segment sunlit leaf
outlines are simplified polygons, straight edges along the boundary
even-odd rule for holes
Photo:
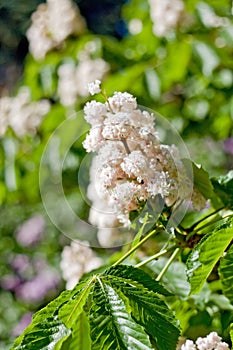
[[[131,312],[133,316],[145,329],[153,338],[159,350],[167,350],[175,348],[176,343],[179,335],[179,327],[174,315],[164,302],[159,298],[158,294],[171,295],[170,293],[143,271],[129,266],[120,265],[115,268],[109,269],[108,273],[112,287],[116,287],[123,292],[123,294],[129,301],[131,308]],[[110,276],[115,276],[116,274],[118,278],[113,278]]]
[[[203,237],[203,238],[195,247],[191,253],[188,259],[187,264],[187,274],[189,281],[191,285],[191,294],[195,294],[199,292],[213,269],[218,260],[220,259],[233,238],[233,220],[228,218],[225,223],[218,228],[213,232]]]
[[[132,349],[145,350],[154,349],[151,342],[156,343],[159,350],[170,350],[175,348],[179,333],[179,327],[173,313],[161,298],[159,294],[172,295],[143,271],[131,266],[122,265],[113,267],[82,280],[73,290],[64,292],[56,299],[35,315],[32,322],[14,344],[12,350],[29,349],[33,341],[33,349],[42,350],[55,350],[78,349],[82,350],[95,349],[127,350]]]
[[[55,349],[56,344],[62,339],[66,338],[71,332],[57,317],[50,317],[44,321],[36,324],[30,332],[26,333],[19,345],[14,347],[15,350],[32,350],[30,349],[37,350],[50,350]]]
[[[222,284],[223,292],[224,294],[231,302],[233,305],[233,245],[232,245],[223,257],[220,262],[219,272]]]
[[[68,350],[66,349],[73,350],[90,350],[91,348],[90,328],[89,321],[85,312],[83,311],[82,311],[76,321],[76,323],[71,335],[69,336],[67,340],[64,341],[62,345],[61,350]]]
[[[130,349],[141,350],[146,350],[153,349],[148,336],[145,332],[142,326],[136,323],[128,313],[124,303],[114,289],[105,283],[99,280],[99,285],[95,289],[93,295],[93,301],[90,318],[92,343],[92,349],[95,350],[103,349],[126,350]]]
[[[107,269],[105,273],[109,278],[109,279],[114,278],[114,281],[125,282],[126,282],[135,286],[136,287],[140,288],[140,286],[159,294],[167,296],[171,296],[172,294],[167,290],[158,282],[154,279],[153,279],[146,273],[142,270],[134,267],[130,265],[118,265],[118,266]]]
[[[59,310],[59,316],[63,321],[66,326],[70,328],[72,327],[74,323],[78,321],[79,316],[82,312],[85,304],[92,288],[94,284],[95,278],[91,278],[83,283],[82,282],[83,286],[75,296]]]

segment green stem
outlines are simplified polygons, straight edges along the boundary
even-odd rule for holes
[[[220,208],[209,214],[203,218],[194,223],[189,229],[191,231],[193,231],[195,227],[199,225],[199,224],[207,219],[212,216],[216,214],[221,210],[225,208],[223,207]]]
[[[156,259],[165,254],[169,251],[175,247],[172,247],[168,249],[165,249],[153,255],[147,259],[135,265],[136,268],[137,266],[137,268],[147,264],[148,263],[153,260]]]
[[[228,214],[228,215],[222,217],[214,220],[214,219],[210,222],[207,223],[203,225],[198,228],[197,228],[191,232],[187,235],[187,240],[192,236],[203,229],[209,226],[213,225],[213,224],[218,222],[225,218],[233,216],[232,214]]]
[[[115,266],[119,265],[123,261],[129,256],[143,244],[156,233],[159,233],[155,231],[157,230],[153,230],[133,247],[125,254],[118,260],[112,265]]]
[[[101,93],[105,100],[108,106],[110,111],[112,112],[110,113],[114,113],[110,105],[107,94],[106,93],[105,89],[103,90],[102,88]]]
[[[157,275],[156,281],[160,281],[161,279],[164,275],[175,258],[179,252],[180,248],[176,248],[171,256],[163,268],[158,276]]]

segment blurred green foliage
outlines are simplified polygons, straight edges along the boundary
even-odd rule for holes
[[[51,110],[44,119],[36,135],[18,139],[10,129],[0,143],[0,202],[2,206],[0,214],[1,241],[0,245],[1,263],[1,277],[11,274],[11,267],[7,262],[10,256],[16,254],[28,254],[31,258],[36,254],[40,254],[48,261],[48,265],[58,268],[61,249],[67,241],[46,219],[46,240],[35,247],[30,249],[23,248],[16,242],[15,231],[20,224],[36,211],[45,215],[41,202],[38,177],[41,157],[45,147],[52,133],[71,113],[70,109],[61,105],[57,92],[59,66],[68,60],[72,60],[78,64],[77,55],[89,41],[95,41],[98,48],[95,53],[96,57],[102,57],[110,66],[110,71],[102,84],[109,96],[115,91],[127,91],[136,96],[139,104],[150,108],[162,114],[178,131],[186,143],[193,160],[200,163],[213,175],[224,174],[232,165],[232,153],[224,149],[225,140],[233,137],[233,25],[229,0],[216,1],[206,0],[201,2],[197,0],[185,0],[185,20],[179,24],[178,28],[165,37],[159,38],[153,34],[148,2],[144,0],[133,0],[125,3],[122,8],[122,16],[118,18],[128,28],[133,19],[141,20],[142,30],[137,34],[125,33],[120,40],[113,36],[88,32],[80,37],[68,38],[62,47],[48,53],[43,61],[38,62],[29,53],[24,62],[24,70],[20,85],[26,85],[31,89],[32,99],[36,101],[45,98],[51,100]],[[170,302],[177,311],[180,307],[181,322],[189,337],[203,334],[210,330],[214,323],[219,332],[224,331],[224,326],[232,317],[232,307],[217,294],[219,288],[210,284],[196,300]],[[14,1],[2,1],[0,5],[1,17],[0,23],[2,52],[0,58],[0,63],[6,60],[6,49],[14,50],[29,24],[30,15],[40,0],[17,2],[17,8]],[[0,322],[0,347],[4,347],[12,329],[26,310],[36,311],[47,299],[36,305],[30,305],[17,299],[14,293],[2,289],[0,297],[2,301],[0,312],[3,316]],[[76,210],[83,216],[87,215],[86,208],[81,198],[76,175],[85,153],[80,142],[73,145],[69,154],[70,160],[63,169],[63,183],[65,194],[77,203]],[[227,19],[225,26],[211,27],[203,23],[203,4],[207,4],[217,15]],[[79,112],[89,97],[79,97],[71,112]],[[80,117],[80,129],[84,122]],[[203,300],[208,301],[203,308]],[[4,305],[10,305],[7,311]],[[213,294],[209,291],[213,286]]]

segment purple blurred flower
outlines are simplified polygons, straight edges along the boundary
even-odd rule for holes
[[[28,312],[24,314],[17,325],[13,328],[12,332],[12,336],[14,336],[15,337],[20,335],[24,330],[31,322],[32,318],[32,313],[30,312]]]
[[[229,154],[233,155],[233,138],[231,137],[232,138],[228,138],[224,140],[223,147],[225,152]]]
[[[22,284],[17,288],[16,293],[17,297],[18,297],[27,302],[32,303],[42,301],[48,293],[49,291],[53,291],[59,286],[60,278],[57,272],[53,270],[49,269],[51,270],[46,270],[42,271],[35,277],[29,281],[26,282]]]
[[[25,271],[30,265],[29,257],[24,254],[17,254],[16,256],[15,254],[13,261],[12,259],[11,265],[15,271],[16,271],[21,273]]]
[[[2,288],[6,290],[15,291],[20,284],[21,282],[20,278],[14,275],[6,275],[1,279],[1,283],[0,284]]]
[[[16,235],[16,239],[19,244],[26,247],[29,247],[39,242],[43,239],[43,237],[45,226],[45,222],[44,217],[38,214],[33,216],[22,224],[17,230]]]

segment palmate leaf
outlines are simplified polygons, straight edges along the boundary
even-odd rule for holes
[[[153,338],[156,345],[159,350],[168,350],[175,349],[179,333],[179,327],[174,315],[168,308],[166,304],[160,299],[158,294],[167,295],[173,295],[169,292],[156,281],[143,271],[130,266],[121,265],[116,267],[108,269],[106,273],[110,282],[112,287],[119,289],[128,300],[131,307],[131,311],[132,315],[146,330]],[[117,277],[117,279],[112,277]]]
[[[17,338],[12,348],[11,349],[23,350],[24,349],[30,349],[31,343],[31,337],[39,336],[38,330],[42,327],[44,335],[43,344],[47,343],[46,347],[41,347],[39,340],[35,345],[35,349],[50,349],[59,350],[59,346],[55,347],[56,344],[62,344],[62,339],[65,341],[70,332],[63,322],[58,316],[59,311],[61,307],[67,303],[71,299],[80,292],[85,285],[85,281],[76,286],[73,290],[69,291],[65,291],[60,294],[56,299],[51,302],[45,307],[36,313],[33,317],[32,323],[26,328],[22,335]],[[57,327],[51,322],[56,319]],[[60,328],[60,332],[57,331],[56,327]],[[46,326],[43,330],[43,323]],[[54,335],[50,334],[50,332],[54,332]]]
[[[130,265],[118,265],[120,266],[112,267],[110,268],[105,271],[104,275],[107,275],[109,279],[114,278],[114,280],[131,284],[138,288],[143,287],[156,293],[158,293],[165,296],[169,296],[173,295],[158,282],[150,277],[150,275],[146,273],[142,270],[136,268]]]
[[[90,327],[88,318],[85,312],[83,311],[82,311],[77,319],[77,323],[73,330],[72,329],[72,334],[69,336],[67,340],[63,342],[62,347],[58,350],[91,350],[91,349]]]
[[[153,349],[148,336],[145,332],[142,326],[136,323],[128,312],[126,306],[123,301],[113,288],[103,281],[99,280],[99,285],[96,286],[93,295],[93,303],[90,315],[90,319],[92,343],[92,350],[98,350],[102,349],[107,350],[149,350]]]
[[[48,323],[47,320],[48,320],[53,316],[55,317],[57,311],[62,304],[65,303],[70,296],[71,293],[67,291],[64,291],[61,295],[50,303],[44,308],[37,312],[33,317],[32,323],[28,326],[25,330],[16,340],[12,348],[13,349],[26,349],[27,343],[28,339],[29,340],[28,336],[38,329],[39,325],[43,322],[46,322],[49,324],[49,320]],[[39,349],[41,348],[36,348]]]
[[[31,332],[27,332],[24,336],[21,343],[13,348],[16,350],[45,350],[50,350],[55,349],[57,343],[62,339],[66,339],[71,332],[56,316],[56,318],[50,317],[43,322],[36,324],[31,330]]]
[[[164,302],[160,299],[161,295],[172,295],[167,290],[143,271],[131,266],[121,265],[106,269],[104,272],[99,272],[85,278],[71,291],[65,291],[56,299],[34,316],[32,322],[14,344],[11,350],[23,350],[27,349],[44,350],[90,350],[95,349],[106,350],[127,349],[143,350],[154,349],[152,344],[156,344],[156,349],[163,350],[175,350],[179,332],[178,326],[173,314]]]
[[[222,283],[223,292],[224,294],[230,301],[233,305],[233,257],[233,245],[232,245],[227,252],[223,257],[220,262],[219,271],[220,278]]]
[[[132,310],[132,315],[137,322],[143,326],[146,330],[152,337],[156,345],[157,349],[162,350],[166,350],[175,349],[177,341],[179,334],[179,329],[178,322],[175,320],[174,315],[168,308],[166,304],[157,296],[155,294],[144,289],[140,290],[130,286],[120,286],[124,294],[129,300],[130,305]]]
[[[84,305],[86,304],[87,299],[89,296],[91,290],[94,286],[95,280],[95,276],[90,278],[86,281],[82,282],[83,288],[79,289],[78,293],[63,306],[60,308],[59,312],[59,316],[63,321],[66,326],[70,328],[73,326],[74,322],[77,322],[79,315],[82,313]]]
[[[228,219],[222,222],[225,222],[215,229],[213,233],[209,233],[208,235],[204,236],[202,240],[196,245],[189,257],[186,265],[187,267],[187,274],[189,281],[191,285],[191,289],[190,293],[195,294],[200,291],[211,272],[217,262],[221,257],[233,238],[233,219]]]

